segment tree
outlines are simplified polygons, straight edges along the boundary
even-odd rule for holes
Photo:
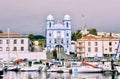
[[[34,36],[35,35],[31,34],[29,35],[29,39],[33,41],[34,40]]]
[[[76,36],[77,40],[78,39],[82,38],[82,33],[80,31]]]
[[[2,29],[1,31],[0,29],[0,33],[3,33]]]
[[[81,38],[82,36],[82,34],[80,30],[76,30],[78,31],[75,33],[76,32],[72,33],[72,40],[76,41],[76,40]]]
[[[76,41],[77,37],[76,39],[76,34],[74,33],[72,33],[72,40]]]
[[[89,34],[97,35],[97,30],[95,29],[89,29]]]

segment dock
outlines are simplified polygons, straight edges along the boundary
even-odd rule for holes
[[[106,73],[116,73],[118,71],[115,69],[113,70],[104,70],[101,72]]]

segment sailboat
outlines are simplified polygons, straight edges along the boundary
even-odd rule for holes
[[[119,55],[118,56],[118,52],[120,45],[120,39],[118,43],[118,44],[115,55],[114,56],[113,61],[116,61],[116,64],[114,64],[116,69],[118,72],[119,74],[120,72],[120,64],[117,59],[118,59]]]

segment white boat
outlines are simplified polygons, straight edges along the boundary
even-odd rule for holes
[[[47,72],[58,72],[62,73],[60,72],[69,73],[71,69],[71,66],[67,65],[63,65],[61,63],[63,62],[57,61],[59,62],[56,61],[51,63],[49,69],[48,67]]]
[[[46,70],[45,69],[45,65],[44,65],[39,62],[33,61],[29,61],[31,62],[26,62],[20,63],[20,70],[23,71],[27,72],[38,71],[38,72]]]
[[[99,67],[85,62],[80,63],[83,65],[79,66],[74,66],[76,65],[72,66],[72,72],[74,73],[78,72],[77,73],[81,72],[79,73],[93,73],[102,72],[102,68]]]
[[[120,73],[120,65],[116,66],[115,67],[118,73]]]
[[[60,72],[69,73],[71,69],[71,67],[68,68],[63,66],[59,66],[53,65],[55,66],[49,67],[51,68],[46,71],[49,72]]]
[[[4,63],[3,71],[17,71],[21,68],[18,67],[20,66],[18,65],[13,62],[4,62],[3,65]]]
[[[93,73],[102,72],[102,69],[98,68],[96,68],[89,66],[82,66],[80,67],[76,67],[72,68],[73,70],[72,71],[76,72],[89,73]]]

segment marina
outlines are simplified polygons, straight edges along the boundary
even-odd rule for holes
[[[120,79],[120,75],[109,73],[105,74],[99,73],[73,73],[71,74],[67,73],[63,73],[49,72],[39,72],[41,73],[35,72],[16,72],[18,73],[14,72],[10,71],[11,72],[5,72],[3,78],[4,79]]]
[[[78,61],[71,61],[67,62],[59,61],[54,61],[47,63],[49,62],[44,63],[46,62],[35,60],[31,61],[23,61],[18,63],[20,64],[18,64],[20,69],[16,71],[14,70],[16,69],[4,71],[3,69],[0,71],[3,71],[3,75],[2,73],[1,78],[3,77],[3,79],[75,79],[79,78],[92,79],[118,79],[120,78],[119,74],[120,74],[118,69],[117,69],[115,65],[114,68],[115,69],[111,69],[113,65],[111,67],[111,63],[113,62],[104,62],[104,64],[101,63],[103,62],[88,62],[82,61],[84,62]],[[26,66],[24,69],[23,66]],[[38,65],[33,65],[36,64]]]

